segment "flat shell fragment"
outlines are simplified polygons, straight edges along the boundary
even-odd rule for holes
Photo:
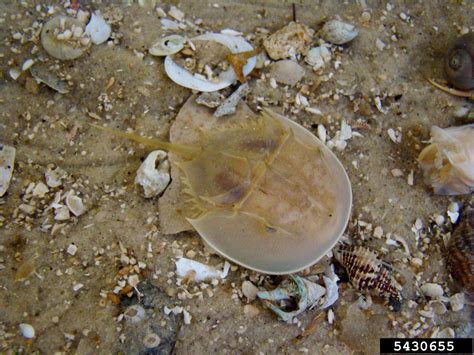
[[[283,59],[293,57],[297,54],[306,54],[312,41],[314,31],[308,28],[306,25],[294,22],[292,22],[271,35],[264,40],[263,44],[270,58],[274,60]]]
[[[66,204],[70,212],[74,214],[77,217],[83,214],[86,210],[81,198],[71,193],[67,195],[66,200]]]
[[[91,16],[91,17],[89,22],[85,28],[85,33],[89,35],[91,39],[92,43],[98,45],[104,43],[110,37],[111,31],[111,26],[107,23],[103,17],[98,14],[94,13]]]
[[[78,20],[70,17],[62,16],[56,16],[47,22],[43,27],[41,34],[41,42],[44,49],[52,56],[61,60],[72,60],[81,56],[90,47],[90,37],[85,35],[81,38],[77,38],[72,35],[71,29],[74,27],[84,28],[84,24]],[[70,31],[71,35],[67,35]]]
[[[22,324],[19,324],[20,331],[23,337],[27,339],[31,339],[35,337],[35,330],[33,326],[29,324],[25,323],[20,323]]]
[[[201,94],[196,98],[196,103],[210,108],[215,108],[219,106],[225,99],[225,97],[221,94],[217,92],[205,92]]]
[[[230,269],[230,264],[226,261],[222,271],[218,270],[215,268],[199,262],[190,259],[184,258],[180,258],[176,263],[176,273],[178,277],[183,278],[187,277],[194,281],[203,281],[215,279],[222,279],[226,278],[228,273]]]
[[[332,20],[325,23],[321,31],[322,37],[327,41],[331,43],[339,45],[347,43],[353,40],[358,34],[358,32],[354,25],[337,20]]]
[[[247,83],[240,86],[218,107],[214,113],[214,117],[220,117],[234,114],[236,111],[236,107],[240,100],[249,93],[249,87]]]
[[[33,77],[38,83],[42,83],[54,90],[62,94],[66,94],[70,92],[68,83],[64,80],[60,79],[57,75],[51,72],[45,65],[40,64],[36,64],[30,68],[30,72]]]
[[[9,186],[13,173],[16,150],[15,148],[7,145],[0,144],[0,197],[5,194]]]
[[[269,74],[271,78],[273,78],[278,82],[287,85],[293,86],[297,84],[303,77],[305,72],[303,68],[295,61],[291,60],[281,60],[271,65]]]
[[[170,169],[168,159],[168,155],[165,151],[157,150],[150,153],[137,171],[135,183],[141,185],[144,191],[145,198],[152,198],[162,193],[166,188],[170,182]]]
[[[184,37],[177,35],[172,35],[160,39],[152,45],[149,49],[150,54],[156,56],[164,56],[171,55],[177,53],[182,50],[186,41]]]

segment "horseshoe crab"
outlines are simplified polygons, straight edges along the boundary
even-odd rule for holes
[[[334,246],[342,234],[348,221],[352,200],[351,185],[343,166],[332,152],[309,131],[287,118],[266,109],[259,118],[255,113],[246,122],[234,123],[227,121],[215,129],[201,129],[199,139],[193,144],[180,144],[151,139],[107,127],[95,126],[112,134],[136,141],[152,147],[169,151],[171,163],[182,171],[182,180],[187,199],[183,213],[207,244],[227,259],[250,269],[269,274],[285,274],[297,272],[314,264]]]

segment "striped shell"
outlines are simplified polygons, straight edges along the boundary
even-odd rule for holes
[[[340,243],[333,249],[333,253],[337,261],[343,266],[347,273],[351,283],[357,290],[370,293],[387,299],[395,303],[401,302],[401,295],[395,286],[390,265],[380,259],[376,252],[360,246],[349,245],[344,243]]]
[[[467,207],[464,212],[461,221],[454,231],[452,236],[449,241],[447,249],[448,249],[447,262],[453,277],[465,287],[467,291],[474,292],[474,259],[473,254],[474,232],[474,207]]]

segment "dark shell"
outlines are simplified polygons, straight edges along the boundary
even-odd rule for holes
[[[459,37],[448,53],[445,63],[445,69],[449,82],[458,89],[465,90],[474,89],[474,33],[470,33]]]
[[[454,279],[458,281],[467,291],[474,292],[474,257],[473,253],[474,233],[474,208],[468,206],[463,213],[461,221],[454,231],[449,241],[447,251],[448,251],[447,260],[449,268]]]
[[[401,295],[395,286],[392,277],[392,269],[389,264],[381,260],[376,252],[363,247],[350,245],[344,243],[340,243],[332,250],[336,259],[345,269],[349,277],[351,283],[357,290],[367,292],[387,299],[394,303],[400,303],[401,299]]]

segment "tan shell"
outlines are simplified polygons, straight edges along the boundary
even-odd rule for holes
[[[79,40],[57,40],[55,33],[55,29],[63,30],[71,28],[74,25],[83,29],[84,29],[84,24],[78,20],[70,17],[62,16],[56,16],[47,22],[43,27],[41,34],[41,42],[44,49],[52,56],[61,60],[71,60],[79,57],[89,48],[90,44],[84,44]]]
[[[150,54],[156,56],[165,56],[174,54],[182,50],[186,41],[184,37],[177,35],[171,35],[160,39],[155,43],[149,49]]]
[[[201,138],[193,145],[180,145],[106,129],[118,135],[145,143],[160,149],[170,150],[170,162],[182,170],[184,189],[188,200],[182,212],[208,245],[226,258],[250,269],[269,274],[286,274],[296,272],[315,263],[331,249],[342,234],[348,221],[352,200],[351,187],[346,173],[334,154],[311,133],[291,120],[272,112],[267,112],[261,117],[254,116],[242,124],[227,123],[214,130],[202,130]]]

